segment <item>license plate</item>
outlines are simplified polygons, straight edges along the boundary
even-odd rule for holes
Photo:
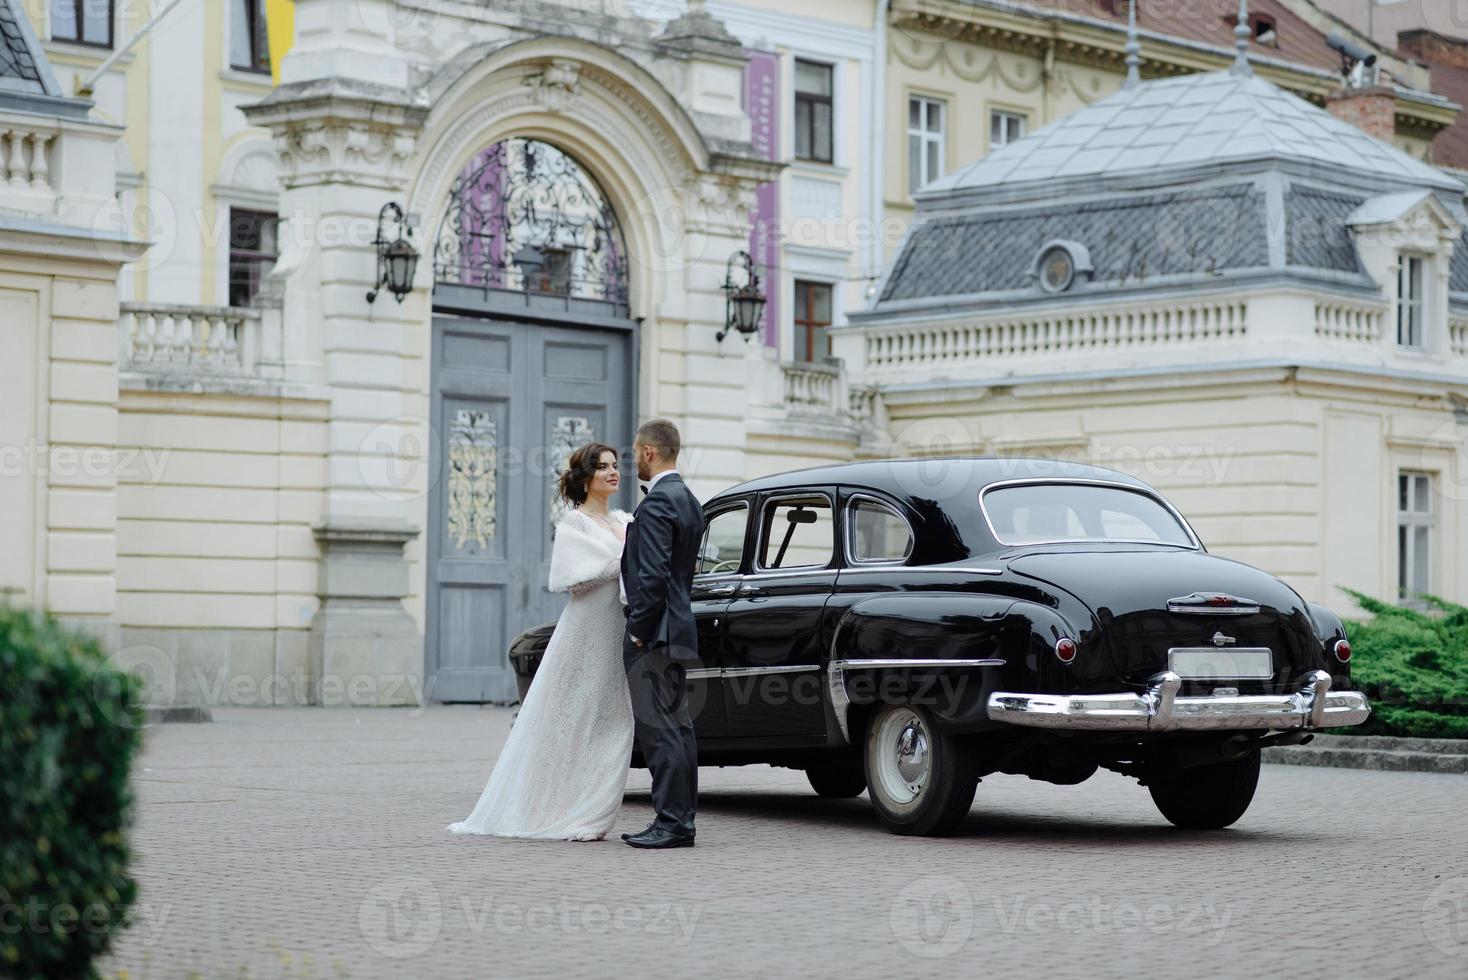
[[[1273,677],[1272,652],[1267,648],[1234,648],[1201,647],[1197,648],[1173,648],[1169,650],[1169,669],[1183,679],[1194,680],[1266,679]]]

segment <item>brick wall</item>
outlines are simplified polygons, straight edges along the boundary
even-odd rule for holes
[[[1428,30],[1414,30],[1401,32],[1398,37],[1398,45],[1402,52],[1429,65],[1441,65],[1468,69],[1468,42],[1447,37]]]
[[[1395,103],[1392,91],[1382,86],[1362,89],[1338,90],[1327,98],[1327,109],[1333,115],[1390,144],[1395,136]]]

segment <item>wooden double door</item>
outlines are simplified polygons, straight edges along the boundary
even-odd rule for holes
[[[631,329],[601,328],[506,318],[439,315],[433,320],[431,420],[432,439],[427,566],[425,675],[430,700],[456,702],[509,701],[517,694],[507,655],[509,644],[522,630],[556,620],[567,598],[546,589],[554,523],[562,507],[555,498],[555,481],[572,449],[594,440],[617,447],[626,465],[633,433],[634,333]],[[621,506],[630,507],[636,480],[624,480]]]

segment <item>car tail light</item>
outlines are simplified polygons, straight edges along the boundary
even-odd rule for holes
[[[1077,645],[1074,640],[1064,637],[1057,640],[1054,650],[1057,657],[1064,663],[1070,663],[1074,660],[1077,653]]]
[[[1352,655],[1352,648],[1350,643],[1345,639],[1339,639],[1334,645],[1333,651],[1337,660],[1343,664],[1349,663]]]

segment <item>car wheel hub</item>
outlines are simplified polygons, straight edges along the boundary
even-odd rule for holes
[[[884,719],[878,734],[877,754],[878,774],[882,790],[888,798],[899,804],[910,803],[922,793],[929,775],[931,764],[929,736],[921,719],[910,710],[902,709],[893,712]]]

